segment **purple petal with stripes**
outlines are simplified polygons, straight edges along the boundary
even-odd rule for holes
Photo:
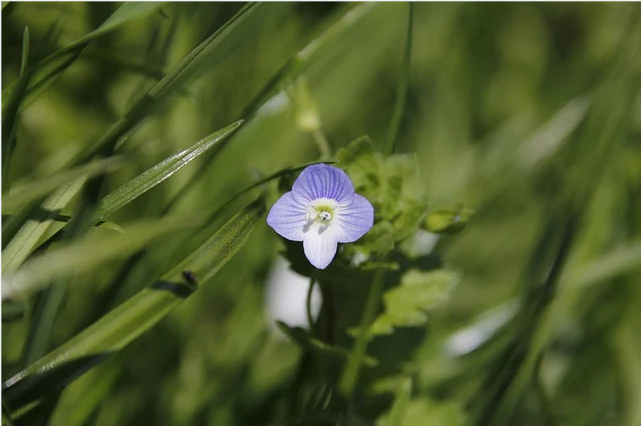
[[[348,243],[356,241],[372,228],[374,219],[374,211],[373,207],[369,201],[359,194],[355,194],[352,202],[349,206],[340,205],[336,212],[335,223],[331,223],[338,242],[343,243]]]
[[[294,183],[292,190],[294,199],[301,202],[309,202],[321,198],[327,198],[335,200],[339,203],[344,204],[351,204],[354,197],[354,187],[346,173],[338,168],[322,164],[319,164],[306,167]]]
[[[277,233],[288,240],[297,241],[302,241],[304,238],[304,228],[306,221],[307,206],[295,200],[291,191],[284,194],[272,207],[266,219],[268,225],[272,227]]]

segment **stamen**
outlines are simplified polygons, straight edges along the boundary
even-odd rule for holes
[[[320,219],[323,222],[331,220],[331,216],[332,217],[330,213],[326,211],[321,211],[318,216]]]

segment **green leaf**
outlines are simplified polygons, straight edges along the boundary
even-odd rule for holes
[[[58,211],[65,207],[70,200],[74,197],[85,183],[86,178],[79,178],[64,186],[49,197],[41,204],[41,208],[32,215],[21,227],[2,253],[2,273],[10,273],[15,271],[35,248],[57,215]]]
[[[377,317],[370,330],[373,335],[382,335],[391,334],[395,327],[412,327],[427,323],[427,311],[438,306],[447,301],[451,292],[458,282],[460,278],[459,274],[449,270],[440,269],[427,272],[416,270],[411,270],[404,274],[399,285],[385,292],[383,299],[385,307],[385,312]]]
[[[2,141],[2,187],[3,191],[9,188],[10,180],[10,159],[14,150],[16,141],[16,131],[20,108],[24,101],[27,88],[32,77],[31,69],[27,67],[29,51],[29,29],[25,27],[23,38],[23,45],[21,63],[20,75],[15,84],[14,90],[9,93],[3,92],[2,115],[2,127],[1,131]]]
[[[348,358],[348,350],[328,344],[312,336],[309,331],[300,327],[292,327],[281,321],[276,321],[276,324],[280,331],[287,336],[290,340],[304,348],[308,348],[322,355],[345,360]],[[373,358],[365,355],[363,362],[364,365],[371,367],[375,366],[379,363]]]
[[[406,414],[410,399],[412,390],[412,381],[409,377],[402,380],[397,391],[390,413],[389,417],[386,423],[386,426],[402,426]]]
[[[405,154],[398,154],[385,158],[376,149],[372,142],[366,136],[355,140],[337,152],[338,165],[343,168],[353,181],[356,192],[367,198],[374,205],[375,217],[375,227],[353,246],[353,250],[371,253],[385,254],[393,249],[394,244],[415,233],[427,209],[427,205],[423,195],[423,187],[419,172],[418,161],[415,155]]]
[[[471,209],[463,207],[458,208],[441,208],[430,212],[426,217],[424,221],[424,227],[427,231],[435,233],[454,234],[461,232],[465,229],[469,221],[475,213],[475,211]]]
[[[254,226],[264,214],[264,202],[261,198],[249,205],[233,217],[193,253],[162,276],[162,278],[137,294],[60,347],[26,368],[6,381],[3,386],[3,397],[14,410],[49,393],[60,389],[112,353],[121,349],[157,323],[186,298],[217,273],[245,244]]]
[[[123,258],[141,249],[155,239],[181,229],[198,225],[202,220],[198,218],[181,216],[171,217],[158,220],[145,220],[128,225],[129,230],[124,233],[116,233],[92,235],[79,239],[65,246],[49,250],[45,253],[28,261],[14,273],[3,273],[2,299],[8,299],[23,298],[49,284],[54,280],[72,274],[83,274],[110,260]]]
[[[34,181],[13,186],[10,191],[2,196],[2,204],[3,214],[9,214],[30,203],[48,195],[63,185],[80,178],[87,178],[113,171],[121,167],[123,163],[121,158],[115,157],[105,159],[97,160],[82,166],[59,172],[51,176]]]
[[[413,426],[417,425],[426,426],[463,426],[467,424],[467,419],[465,413],[461,404],[453,400],[437,401],[423,397],[410,400],[407,404],[403,421],[394,425],[395,426]],[[389,419],[382,419],[381,426],[392,426]]]
[[[216,152],[224,146],[223,141],[237,129],[241,126],[243,120],[240,120],[204,138],[200,141],[188,148],[166,159],[152,167],[114,191],[101,200],[94,214],[94,219],[97,221],[112,214],[116,211],[162,182],[187,164],[212,148],[216,147]]]

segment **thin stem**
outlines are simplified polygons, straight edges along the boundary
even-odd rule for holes
[[[379,303],[384,286],[385,273],[381,270],[376,272],[371,289],[370,289],[364,310],[356,342],[349,357],[347,365],[344,370],[340,382],[340,390],[345,398],[351,398],[357,382],[360,369],[363,360],[366,354],[367,345],[370,339],[369,329],[373,321],[378,309]]]
[[[331,148],[326,137],[323,132],[322,129],[318,128],[312,132],[312,135],[319,151],[323,157],[327,157],[327,158],[331,157]]]
[[[309,288],[308,288],[306,300],[306,308],[307,318],[309,326],[310,332],[314,333],[314,320],[311,312],[312,308],[311,303],[313,290],[315,285],[316,281],[313,276],[310,280]]]

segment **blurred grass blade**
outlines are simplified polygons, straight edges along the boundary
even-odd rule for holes
[[[96,29],[82,37],[55,52],[43,60],[43,64],[55,58],[76,50],[84,48],[87,44],[95,39],[104,35],[133,20],[138,19],[150,13],[164,3],[162,2],[126,2],[121,5],[111,16]]]
[[[567,285],[562,289],[580,289],[600,282],[604,282],[617,276],[630,271],[641,268],[641,241],[637,241],[614,250],[610,253],[590,262],[575,273],[569,275],[567,279]]]
[[[397,85],[396,99],[387,139],[387,144],[384,152],[390,154],[394,153],[398,140],[401,125],[404,114],[408,88],[409,77],[411,65],[411,57],[413,34],[413,4],[408,2],[407,32],[402,61],[402,66]]]
[[[2,273],[8,273],[15,271],[35,248],[43,235],[47,230],[59,211],[66,206],[71,199],[77,194],[86,181],[86,178],[79,178],[61,188],[45,200],[40,209],[34,212],[32,216],[24,223],[17,233],[2,252]]]
[[[29,43],[29,31],[26,26],[24,30],[20,75],[15,85],[15,89],[9,94],[3,94],[3,100],[7,98],[7,101],[2,103],[2,128],[1,132],[2,140],[2,190],[4,191],[9,188],[10,168],[10,160],[15,146],[16,138],[16,129],[20,107],[24,100],[24,96],[32,76],[31,70],[28,67]]]
[[[35,74],[28,88],[24,105],[28,104],[36,98],[43,91],[52,84],[59,75],[74,63],[88,44],[97,38],[115,30],[126,23],[144,16],[148,14],[161,5],[163,2],[132,2],[122,4],[112,15],[95,30],[89,33],[66,46],[56,51],[39,62],[36,68]],[[3,96],[14,91],[20,82],[16,81],[7,86],[3,92]]]
[[[39,180],[15,186],[6,194],[2,195],[2,204],[3,214],[9,214],[15,212],[20,208],[30,203],[48,195],[63,185],[82,177],[87,178],[116,170],[123,165],[121,158],[115,157],[105,159],[97,160],[82,166],[63,171]]]
[[[231,134],[242,124],[242,119],[206,137],[190,147],[160,162],[106,196],[99,204],[94,215],[96,221],[108,216],[130,202],[171,176],[174,173],[210,149],[216,146],[215,153],[224,146],[223,141]]]
[[[37,400],[48,392],[59,390],[110,354],[121,349],[133,340],[152,327],[205,282],[218,272],[245,244],[254,226],[264,214],[264,200],[260,197],[234,216],[195,251],[164,275],[161,279],[137,294],[60,347],[7,380],[3,385],[3,397],[12,409],[16,409],[31,401]]]
[[[73,274],[82,274],[110,260],[122,258],[141,249],[155,239],[177,230],[196,225],[200,222],[198,218],[181,216],[149,221],[142,221],[128,226],[129,230],[124,233],[116,233],[93,235],[77,240],[70,244],[53,250],[48,250],[45,254],[28,261],[14,273],[10,274],[3,273],[2,299],[15,298],[23,298],[36,291],[41,289],[54,280]]]
[[[143,96],[91,147],[82,154],[75,161],[76,165],[82,163],[97,154],[110,151],[116,144],[121,137],[131,130],[156,108],[171,94],[189,80],[206,71],[211,71],[211,67],[205,67],[207,61],[211,61],[215,53],[224,52],[220,47],[223,43],[236,29],[258,6],[252,3],[244,7],[217,31],[192,51],[161,80],[157,83]]]
[[[315,55],[324,48],[335,42],[364,17],[376,7],[376,3],[370,2],[363,2],[353,6],[339,18],[329,26],[285,63],[264,85],[256,96],[248,104],[243,111],[242,116],[247,119],[254,114],[259,112],[262,108],[268,109],[268,101],[277,95],[273,92],[278,88],[286,81],[293,79],[302,73],[311,62]]]

